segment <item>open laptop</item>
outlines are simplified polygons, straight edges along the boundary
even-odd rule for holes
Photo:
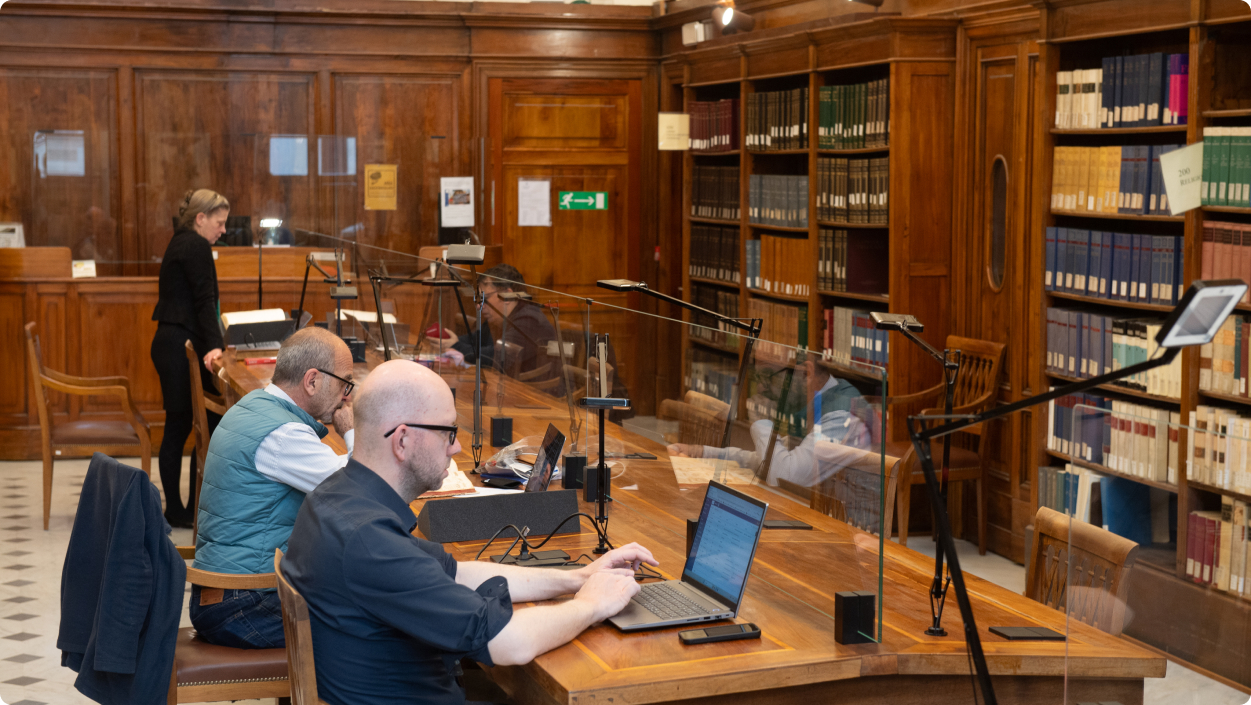
[[[525,487],[525,492],[542,492],[547,490],[557,461],[560,457],[565,443],[565,436],[554,425],[550,424],[542,441],[534,464]]]
[[[608,620],[623,631],[629,631],[733,618],[737,615],[763,526],[768,504],[712,480],[708,487],[698,522],[698,527],[680,580],[643,585],[640,591],[620,613]]]

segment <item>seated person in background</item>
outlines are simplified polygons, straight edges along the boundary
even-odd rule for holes
[[[456,438],[457,411],[449,387],[436,373],[411,361],[393,360],[376,367],[362,385],[352,406],[358,442],[350,462],[309,495],[300,511],[280,570],[308,602],[319,696],[329,703],[361,705],[389,703],[465,703],[465,694],[454,678],[457,661],[466,656],[489,665],[519,665],[567,642],[589,626],[618,613],[639,590],[632,573],[640,563],[659,565],[647,550],[635,544],[617,548],[584,568],[569,571],[456,561],[438,544],[411,535],[417,523],[409,504],[424,492],[439,487],[447,474],[448,460],[462,449]],[[538,601],[576,592],[572,600],[513,612],[512,603]]]
[[[536,382],[549,380],[559,375],[559,358],[548,357],[546,350],[548,342],[556,339],[557,335],[542,307],[532,302],[517,300],[506,301],[499,298],[499,294],[507,292],[526,292],[525,280],[516,268],[507,264],[499,264],[481,273],[479,286],[485,298],[483,354],[485,364],[494,361],[487,350],[495,351],[494,339],[489,331],[500,330],[509,349],[502,361],[505,373],[514,376],[533,371],[550,364],[549,373],[527,381]],[[449,331],[445,331],[446,338],[441,341],[431,337],[432,343],[461,352],[467,362],[473,363],[477,330],[462,338]],[[564,392],[562,385],[552,392],[555,396],[562,396]]]
[[[199,508],[199,529],[194,567],[208,571],[236,574],[272,573],[274,549],[284,548],[305,495],[346,464],[349,455],[338,455],[320,440],[329,432],[324,424],[332,424],[344,438],[350,455],[353,444],[351,407],[347,404],[353,369],[350,351],[344,341],[325,329],[313,327],[300,330],[285,341],[279,351],[271,384],[248,394],[226,412],[213,435],[208,449]],[[192,586],[190,618],[198,633],[211,643],[240,648],[278,648],[285,644],[277,590],[223,590]]]
[[[868,403],[856,388],[845,380],[831,376],[826,369],[809,360],[804,366],[808,397],[812,402],[813,418],[817,418],[812,431],[795,448],[787,448],[783,438],[778,438],[772,450],[767,481],[771,485],[777,485],[780,479],[806,487],[813,487],[863,455],[857,451],[871,449],[871,432],[862,417],[873,412]],[[682,444],[670,444],[667,451],[673,456],[733,460],[741,466],[759,472],[765,460],[774,421],[770,419],[760,419],[751,424],[750,431],[755,450]]]

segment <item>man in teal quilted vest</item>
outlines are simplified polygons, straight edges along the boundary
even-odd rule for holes
[[[285,549],[294,521],[306,495],[347,462],[353,445],[352,414],[348,399],[353,387],[351,354],[345,342],[327,330],[313,327],[300,330],[284,342],[278,354],[272,381],[265,389],[252,391],[226,412],[211,439],[208,450],[199,505],[195,567],[207,571],[236,574],[272,573],[274,549]],[[193,586],[189,616],[198,633],[211,643],[238,648],[276,648],[285,646],[279,599],[276,590],[223,590]],[[340,456],[320,441],[328,434],[327,424],[332,424],[348,445],[348,454]]]

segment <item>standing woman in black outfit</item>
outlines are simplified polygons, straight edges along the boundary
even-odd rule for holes
[[[180,497],[182,451],[192,428],[191,387],[184,342],[190,339],[198,356],[202,359],[201,382],[206,390],[214,391],[211,364],[222,354],[223,342],[219,321],[218,285],[211,247],[224,232],[230,205],[227,199],[208,188],[188,192],[180,207],[175,232],[162,259],[159,281],[159,298],[152,319],[159,322],[151,348],[151,357],[160,377],[166,420],[159,456],[159,471],[166,498],[165,517],[173,527],[191,527],[193,519],[197,471],[194,454],[191,459],[189,496],[185,506]],[[221,417],[208,413],[210,433]]]

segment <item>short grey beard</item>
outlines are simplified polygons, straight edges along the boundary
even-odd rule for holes
[[[419,471],[405,463],[400,479],[400,494],[405,503],[410,503],[426,492],[437,489],[441,486],[442,480],[433,481],[430,477],[423,477]]]

